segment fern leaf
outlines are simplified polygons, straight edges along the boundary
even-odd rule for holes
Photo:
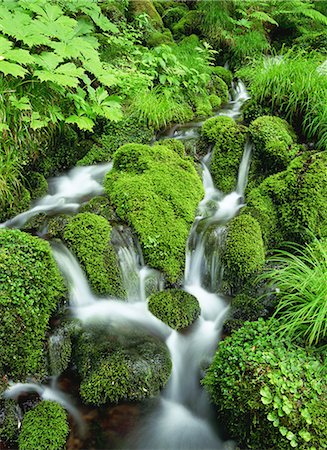
[[[85,130],[92,131],[94,125],[94,121],[86,116],[82,116],[72,115],[65,119],[66,124],[67,123],[75,123],[80,129]]]
[[[11,61],[22,64],[30,64],[34,63],[34,56],[31,55],[27,50],[19,49],[14,49],[9,51],[8,51],[5,57]]]
[[[5,61],[0,61],[0,72],[4,73],[6,75],[11,75],[15,77],[20,77],[24,78],[27,72],[27,70],[17,64]]]
[[[49,52],[43,52],[39,55],[34,55],[34,59],[36,63],[37,64],[43,68],[51,71],[56,69],[56,68],[64,59],[63,57],[56,54],[57,53]]]
[[[254,12],[250,14],[250,17],[258,20],[262,22],[267,22],[275,25],[278,26],[278,23],[270,16],[264,12],[262,11],[254,11]]]

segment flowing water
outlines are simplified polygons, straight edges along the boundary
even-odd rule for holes
[[[251,146],[247,142],[240,165],[236,190],[226,195],[215,188],[208,168],[209,154],[202,160],[202,173],[205,196],[199,205],[197,214],[188,239],[183,289],[196,297],[200,303],[201,314],[197,321],[184,332],[174,331],[155,317],[148,311],[146,299],[150,293],[163,289],[164,280],[161,274],[145,265],[140,247],[128,228],[119,226],[115,227],[112,238],[122,270],[124,286],[127,294],[127,301],[114,298],[97,298],[92,292],[84,274],[75,258],[63,244],[54,243],[52,247],[54,256],[68,284],[70,312],[84,323],[103,323],[118,332],[123,327],[140,328],[158,336],[165,341],[170,352],[172,361],[172,373],[167,386],[163,391],[157,406],[127,441],[122,448],[185,450],[221,450],[234,447],[232,443],[221,441],[214,426],[214,415],[207,395],[200,385],[201,373],[208,365],[215,351],[229,304],[222,295],[218,294],[223,271],[220,259],[220,250],[224,242],[226,225],[239,211],[242,206],[250,160]],[[64,211],[75,212],[84,201],[103,192],[101,181],[113,165],[108,164],[91,167],[74,168],[66,175],[52,181],[52,193],[40,200],[28,211],[6,222],[2,226],[18,227],[40,212],[51,214]],[[37,392],[41,398],[57,401],[67,409],[80,425],[81,419],[69,398],[54,385],[49,387],[33,383],[12,385],[5,395],[14,398],[24,392]],[[234,98],[220,113],[235,118],[239,117],[241,104],[249,97],[243,84],[239,82],[235,89]],[[169,134],[180,139],[189,139],[190,133],[196,133],[200,125],[192,123],[188,128],[175,129]]]

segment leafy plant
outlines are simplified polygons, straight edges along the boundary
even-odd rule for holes
[[[296,340],[300,339],[310,345],[325,344],[327,335],[327,304],[326,300],[327,292],[326,276],[327,270],[327,240],[316,240],[311,244],[303,247],[293,244],[289,244],[289,250],[279,250],[268,260],[270,264],[268,269],[261,275],[261,279],[268,280],[276,289],[276,294],[278,301],[277,309],[275,314],[280,325],[278,331]]]

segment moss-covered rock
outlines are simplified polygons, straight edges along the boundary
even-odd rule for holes
[[[216,66],[212,68],[212,74],[220,78],[226,83],[227,87],[230,87],[232,83],[233,77],[232,72],[225,68],[221,66]]]
[[[255,298],[243,293],[237,295],[232,299],[230,307],[229,316],[228,320],[224,324],[223,328],[223,332],[229,334],[233,331],[238,329],[242,327],[246,321],[255,321],[262,317],[266,316],[266,311],[265,307],[263,303],[259,298]]]
[[[46,195],[48,190],[48,185],[47,181],[43,175],[39,173],[35,172],[31,172],[28,177],[28,181],[31,198],[31,200],[37,199],[42,197]]]
[[[260,167],[259,169],[260,173],[265,175],[265,176],[284,170],[290,162],[295,156],[297,148],[294,144],[295,135],[289,124],[284,120],[275,116],[262,116],[253,121],[249,127],[249,131],[254,147],[254,156],[258,159]]]
[[[224,267],[224,280],[230,287],[232,291],[237,290],[247,279],[255,274],[262,268],[265,261],[265,254],[260,225],[251,215],[243,214],[233,219],[228,225],[226,237],[222,254],[222,263]]]
[[[213,110],[218,110],[220,107],[222,102],[220,97],[217,97],[219,96],[215,94],[211,94],[209,97],[209,99],[211,106]]]
[[[220,343],[214,359],[206,375],[204,383],[217,407],[220,421],[227,429],[231,437],[236,440],[241,448],[266,449],[289,449],[294,447],[304,449],[311,448],[320,449],[327,448],[327,432],[324,423],[326,419],[327,379],[326,365],[319,356],[299,347],[293,347],[289,341],[282,340],[275,332],[275,323],[260,319],[256,322],[246,322],[242,328]]]
[[[149,265],[164,271],[170,281],[175,282],[183,272],[185,247],[190,227],[193,221],[197,206],[203,195],[203,188],[201,179],[190,159],[181,157],[178,153],[163,145],[156,145],[152,147],[136,144],[130,144],[122,147],[115,153],[113,170],[107,174],[105,182],[105,189],[113,204],[119,217],[133,227],[137,234],[146,260]]]
[[[131,116],[123,120],[118,123],[110,122],[106,124],[101,135],[95,139],[95,143],[84,157],[79,160],[77,164],[82,166],[111,161],[114,152],[121,146],[130,142],[146,144],[149,144],[154,134],[153,129],[148,127],[145,123],[141,121],[135,116]]]
[[[263,181],[257,189],[252,190],[249,194],[247,204],[251,214],[259,221],[266,241],[271,245],[277,246],[283,241],[305,242],[312,239],[312,235],[323,237],[327,237],[327,214],[325,206],[327,195],[327,152],[322,152],[315,154],[305,154],[293,160],[285,171],[270,176]]]
[[[47,221],[47,233],[50,238],[58,238],[63,239],[64,231],[64,230],[70,219],[69,215],[61,214],[49,218],[45,218]]]
[[[243,119],[244,124],[246,125],[250,125],[250,123],[259,117],[269,115],[271,111],[270,108],[264,106],[258,103],[256,100],[252,99],[247,99],[243,104],[241,108]]]
[[[183,18],[188,11],[188,7],[184,4],[180,4],[180,5],[167,9],[163,12],[162,19],[166,27],[170,28],[170,29]]]
[[[148,303],[148,307],[152,314],[175,330],[180,330],[185,328],[192,324],[200,315],[200,308],[198,300],[192,295],[184,291],[175,289],[168,290],[152,294],[149,298]]]
[[[11,203],[6,202],[5,204],[2,203],[0,198],[0,223],[12,218],[21,213],[29,209],[31,198],[30,192],[23,186],[20,186],[19,190],[15,194],[15,198],[13,198]]]
[[[209,84],[209,90],[214,94],[221,98],[222,104],[227,103],[229,98],[229,90],[227,85],[223,79],[217,76],[213,75]]]
[[[183,157],[185,156],[185,147],[183,142],[177,139],[171,138],[167,138],[169,139],[165,139],[156,142],[156,145],[162,145],[169,148],[174,151],[178,154]]]
[[[161,18],[159,14],[154,5],[152,0],[133,0],[129,2],[129,10],[133,17],[137,17],[139,15],[143,13],[146,13],[149,17],[151,21],[151,24],[156,28],[161,28],[163,27],[163,23]]]
[[[19,450],[63,450],[66,446],[66,441],[69,430],[66,411],[58,404],[51,401],[42,401],[33,409],[27,412],[23,418],[21,430],[18,440],[19,446]]]
[[[239,168],[243,153],[246,140],[246,128],[238,124],[231,118],[224,116],[216,116],[204,122],[201,131],[202,138],[204,143],[215,144],[210,167],[212,177],[216,187],[224,192],[231,192],[236,186]]]
[[[107,294],[120,297],[124,296],[122,285],[121,273],[116,254],[110,243],[111,227],[105,218],[92,213],[85,212],[77,214],[66,226],[64,232],[64,238],[70,248],[74,253],[84,269],[89,280],[92,288],[97,294],[102,295]]]
[[[157,395],[168,379],[171,371],[171,363],[168,350],[163,342],[156,338],[137,333],[130,334],[112,335],[101,328],[90,328],[84,330],[76,336],[75,353],[75,360],[78,371],[82,378],[80,389],[81,396],[84,402],[98,405],[110,402],[114,403],[124,400],[139,400]]]
[[[50,316],[63,296],[65,290],[62,278],[53,257],[48,243],[36,237],[31,236],[18,230],[8,230],[2,229],[0,233],[0,338],[0,374],[6,374],[11,377],[22,377],[27,374],[36,373],[40,368],[44,339]]]
[[[201,16],[198,10],[190,10],[176,23],[172,25],[172,31],[176,38],[180,38],[184,36],[188,36],[193,34],[197,32],[199,28],[200,24]]]
[[[96,196],[86,203],[80,207],[80,212],[89,212],[103,217],[109,221],[117,221],[117,217],[108,197],[106,196]]]
[[[195,115],[198,117],[206,117],[211,115],[212,113],[212,107],[209,96],[201,96],[197,95],[194,101],[195,107]],[[219,98],[218,95],[217,98]]]
[[[52,333],[48,340],[48,352],[49,368],[49,372],[51,376],[58,376],[67,369],[68,366],[71,359],[72,347],[71,339],[69,330],[66,327],[62,326],[52,332]]]
[[[149,32],[146,36],[145,40],[148,47],[154,47],[165,44],[171,44],[174,42],[173,37],[170,30],[169,29],[165,29],[162,31],[154,30]]]

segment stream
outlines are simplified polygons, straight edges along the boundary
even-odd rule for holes
[[[183,332],[173,330],[151,314],[147,307],[147,296],[150,288],[160,291],[164,288],[164,279],[161,273],[145,265],[140,247],[128,228],[118,226],[113,229],[113,239],[122,271],[124,287],[127,293],[127,301],[111,298],[98,298],[92,293],[85,276],[74,256],[63,244],[53,243],[52,248],[55,259],[69,286],[69,297],[70,313],[84,323],[104,323],[111,329],[119,330],[120,326],[130,326],[135,329],[140,328],[158,336],[165,341],[172,359],[172,374],[159,399],[149,413],[144,416],[136,428],[125,440],[121,447],[125,449],[214,450],[234,449],[234,443],[221,440],[217,430],[214,411],[207,395],[200,385],[200,379],[214,354],[228,309],[228,301],[219,293],[223,270],[220,260],[220,250],[224,241],[226,225],[244,205],[244,196],[251,155],[251,144],[247,143],[240,164],[237,184],[233,192],[225,194],[215,188],[209,171],[210,151],[201,161],[205,196],[198,206],[197,215],[190,231],[187,245],[183,289],[198,298],[202,313],[193,325]],[[36,214],[76,213],[82,203],[103,192],[102,181],[105,175],[113,167],[110,163],[94,166],[74,168],[68,174],[51,180],[49,194],[37,201],[31,209],[9,220],[0,226],[20,228]],[[60,391],[55,381],[51,386],[43,386],[33,383],[12,385],[5,393],[6,397],[17,398],[23,393],[34,391],[42,398],[55,400],[67,409],[81,429],[81,418],[69,397]],[[239,118],[241,105],[249,97],[242,82],[238,82],[233,91],[233,97],[226,106],[219,111],[216,115],[226,115],[235,119]],[[169,129],[165,137],[172,137],[185,141],[198,137],[202,122],[194,122]]]

